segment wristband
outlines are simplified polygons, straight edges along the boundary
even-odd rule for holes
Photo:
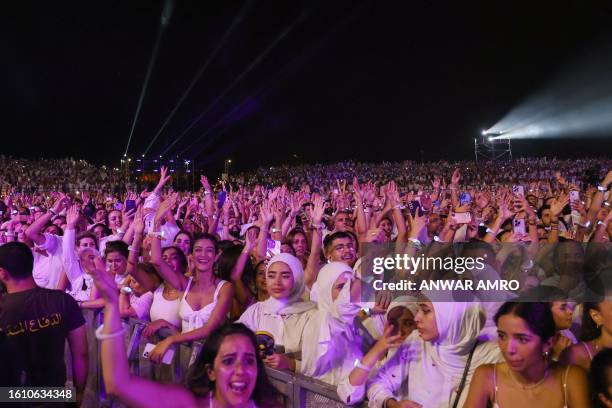
[[[490,233],[492,235],[496,235],[494,230],[490,229],[492,228],[487,227],[486,229],[486,233]]]
[[[160,240],[164,239],[163,238],[163,234],[161,232],[155,231],[150,231],[147,235],[151,236]]]
[[[433,239],[435,239],[433,240],[439,243],[447,243],[447,241],[443,241],[443,240],[438,237],[440,236],[434,235]]]
[[[204,191],[204,195],[209,195],[212,193],[209,191]]]
[[[371,315],[371,309],[369,307],[365,307],[361,309],[366,315],[368,317],[372,316]]]
[[[587,220],[587,222],[583,224],[578,223],[577,225],[583,228],[589,228],[591,225],[591,221],[589,220]]]
[[[118,230],[116,230],[119,235],[124,235],[125,233],[125,231],[124,231],[119,228],[116,229]]]
[[[311,227],[313,229],[321,230],[323,229],[323,225],[321,224],[312,224]]]
[[[95,335],[98,340],[104,340],[109,339],[120,336],[124,334],[126,330],[123,326],[122,329],[114,333],[107,334],[103,334],[102,332],[104,327],[103,323],[95,332]]]
[[[607,191],[607,187],[605,187],[602,185],[598,185],[597,187],[598,191],[603,192]]]
[[[54,217],[58,215],[57,211],[56,213],[51,207],[48,211],[48,213],[50,213],[53,217],[54,215]]]
[[[273,233],[279,232],[280,231],[276,228],[272,228],[270,231]]]
[[[370,213],[371,209],[370,211],[370,208],[364,208],[363,211],[365,213]]]
[[[370,372],[371,370],[371,368],[364,365],[363,365],[359,359],[356,359],[354,363],[354,367],[357,368],[361,369],[367,372]]]
[[[408,242],[409,241],[418,246],[421,246],[422,245],[421,241],[415,238],[408,238]]]
[[[129,251],[132,252],[139,252],[139,249],[130,245],[128,248]]]
[[[607,227],[608,224],[605,222],[601,220],[600,219],[597,223],[597,225],[603,225]]]

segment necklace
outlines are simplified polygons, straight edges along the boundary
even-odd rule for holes
[[[523,384],[520,383],[514,376],[512,372],[512,369],[508,368],[510,376],[517,386],[518,385],[521,389],[525,390],[534,389],[541,385],[547,378],[548,376],[548,371],[549,373],[548,367],[547,367],[541,380],[540,380],[536,383],[527,385]]]

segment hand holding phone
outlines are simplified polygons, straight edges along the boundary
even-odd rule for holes
[[[170,348],[165,353],[162,359],[162,363],[165,364],[170,365],[172,362],[174,355],[174,350]],[[145,345],[145,348],[143,354],[143,358],[149,359],[150,353],[156,346],[155,344],[149,343]]]

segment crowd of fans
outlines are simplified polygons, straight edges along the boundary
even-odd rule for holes
[[[283,401],[266,376],[265,366],[317,379],[336,387],[339,399],[350,406],[365,401],[372,407],[567,407],[612,406],[610,363],[612,343],[611,256],[612,214],[609,210],[612,160],[521,159],[507,162],[335,164],[260,169],[213,186],[202,176],[199,191],[173,191],[168,169],[160,168],[159,181],[152,191],[130,191],[119,175],[74,160],[28,161],[0,158],[0,177],[3,195],[0,205],[0,341],[0,385],[61,386],[66,382],[64,343],[68,341],[74,386],[82,393],[87,378],[87,346],[82,309],[103,310],[105,323],[96,332],[101,344],[101,365],[107,391],[130,406],[276,407]],[[463,298],[441,299],[438,292],[372,290],[372,259],[393,253],[411,256],[482,257],[486,268],[461,272],[462,279],[515,280],[518,287],[500,292],[475,291]],[[152,337],[163,328],[171,332],[149,352],[150,361],[161,364],[178,345],[201,340],[205,346],[186,376],[184,387],[145,379],[129,374],[121,320],[132,317],[148,322],[143,335]],[[409,272],[392,268],[383,275],[387,282],[457,279],[458,274],[424,267]],[[253,332],[267,332],[269,340],[263,343]]]

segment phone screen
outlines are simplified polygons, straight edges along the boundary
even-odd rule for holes
[[[132,210],[136,208],[136,201],[134,200],[126,200],[126,211],[128,211]]]

